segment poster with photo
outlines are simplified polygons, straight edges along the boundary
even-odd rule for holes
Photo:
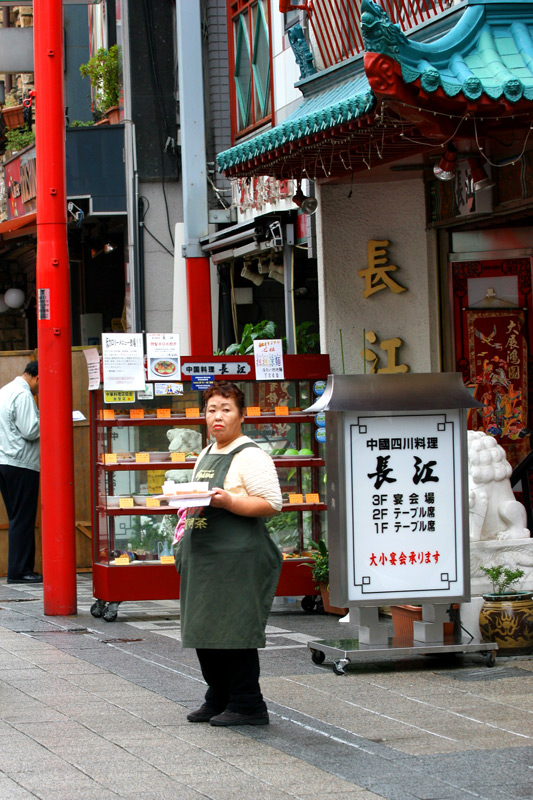
[[[180,338],[178,333],[146,333],[148,381],[160,381],[167,382],[171,380],[178,380],[181,378],[180,361]]]

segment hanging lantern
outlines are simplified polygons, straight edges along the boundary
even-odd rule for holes
[[[25,298],[25,292],[18,288],[9,288],[5,293],[3,298],[6,305],[11,308],[15,309],[20,308],[24,304]]]

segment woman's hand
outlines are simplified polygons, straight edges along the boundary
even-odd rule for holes
[[[231,512],[231,507],[235,498],[222,488],[214,487],[212,491],[215,492],[214,493],[211,499],[211,506],[219,508],[223,508]]]
[[[214,493],[211,499],[211,506],[218,508],[222,508],[237,515],[253,517],[272,516],[278,513],[270,504],[267,500],[258,496],[243,496],[231,494],[222,488],[217,487],[212,487]]]

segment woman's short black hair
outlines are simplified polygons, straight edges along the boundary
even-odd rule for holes
[[[213,382],[215,383],[204,392],[204,408],[211,397],[219,395],[225,398],[233,398],[241,414],[244,410],[245,404],[245,399],[244,394],[236,384],[229,382]]]
[[[27,364],[24,370],[24,374],[28,374],[30,377],[34,378],[38,376],[38,362],[39,361],[35,360],[28,363]]]

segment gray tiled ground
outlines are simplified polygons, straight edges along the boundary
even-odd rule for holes
[[[365,662],[341,677],[334,675],[330,665],[315,666],[310,659],[306,641],[346,635],[336,617],[303,614],[297,602],[279,601],[270,617],[266,649],[262,654],[262,687],[270,708],[271,726],[262,728],[217,729],[186,723],[187,709],[198,706],[205,690],[194,652],[180,649],[179,604],[175,601],[124,603],[114,624],[90,616],[92,598],[90,576],[79,576],[79,614],[74,617],[44,617],[41,588],[13,587],[0,580],[0,800],[107,800],[113,798],[200,800],[267,800],[454,800],[533,800],[533,657],[501,659],[489,670],[478,656]]]

